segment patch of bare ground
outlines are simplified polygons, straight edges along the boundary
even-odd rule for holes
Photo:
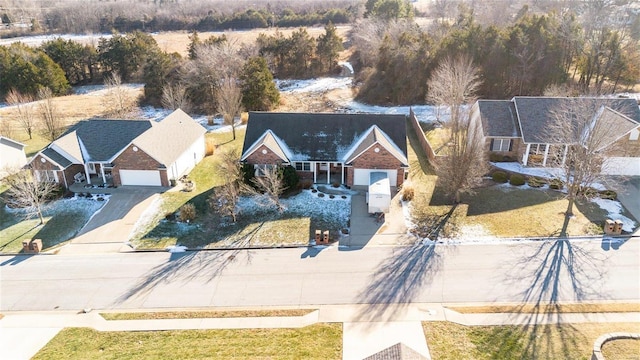
[[[289,93],[281,92],[281,98],[280,105],[273,111],[282,112],[338,112],[342,109],[342,105],[353,98],[353,93],[351,88],[341,88],[321,92],[311,93]]]

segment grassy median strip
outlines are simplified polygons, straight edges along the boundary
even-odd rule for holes
[[[154,331],[128,332],[100,332],[86,328],[68,328],[63,330],[46,345],[33,359],[148,359],[303,359],[340,359],[342,351],[342,324],[337,323],[317,324],[298,329],[254,329],[208,330]]]
[[[156,312],[130,312],[122,313],[118,312],[110,313],[99,313],[105,320],[146,320],[169,319],[182,319],[205,318],[222,318],[245,317],[287,317],[304,316],[316,310],[314,309],[285,309],[281,310],[247,310],[213,311],[178,311]]]
[[[448,322],[424,322],[423,327],[432,358],[442,360],[529,359],[533,360],[540,359],[590,359],[594,342],[601,335],[610,332],[640,332],[640,323],[594,323],[572,324],[533,325],[525,326],[465,326]],[[616,354],[640,354],[639,342],[620,342],[612,344],[612,348],[606,350]]]
[[[640,303],[610,303],[604,304],[600,303],[596,304],[584,303],[586,304],[565,304],[537,306],[535,304],[513,305],[470,306],[447,306],[448,309],[461,313],[551,313],[593,313],[616,312],[640,312]]]

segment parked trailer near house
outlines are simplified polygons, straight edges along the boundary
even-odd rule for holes
[[[389,210],[391,198],[390,184],[387,172],[370,172],[370,180],[367,194],[368,212],[371,213],[381,213],[379,212],[387,213]]]

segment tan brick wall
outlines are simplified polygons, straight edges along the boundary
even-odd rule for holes
[[[250,156],[246,158],[246,162],[250,164],[271,164],[276,165],[282,164],[283,160],[266,146],[262,145],[254,152]],[[263,150],[267,152],[263,154]]]
[[[166,169],[160,169],[161,164],[143,151],[142,149],[138,149],[138,152],[133,150],[134,145],[131,145],[120,154],[113,162],[113,168],[112,173],[114,185],[121,186],[121,181],[119,171],[122,170],[161,170],[160,172],[161,182],[162,186],[168,187],[169,183]]]
[[[512,158],[516,161],[521,161],[522,155],[526,150],[526,145],[523,144],[522,139],[516,138],[512,139],[512,151],[497,151],[495,152],[491,151],[491,142],[492,138],[486,138],[485,148],[487,149],[487,154],[492,155],[490,154],[495,154],[503,156],[507,156]],[[490,158],[487,158],[488,161]]]

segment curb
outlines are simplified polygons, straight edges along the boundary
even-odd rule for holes
[[[616,340],[627,339],[640,340],[640,333],[633,333],[617,332],[615,333],[608,333],[601,336],[595,341],[593,348],[591,360],[605,360],[605,357],[601,354],[602,347],[605,343],[611,341]]]

